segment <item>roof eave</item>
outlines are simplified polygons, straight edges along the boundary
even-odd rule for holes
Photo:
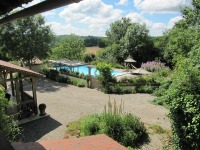
[[[36,14],[45,12],[49,10],[50,10],[63,6],[68,5],[73,3],[77,3],[83,0],[55,0],[57,1],[53,0],[47,0],[45,1],[44,1],[30,7],[24,9],[20,11],[5,17],[1,19],[0,20],[0,25],[13,21],[20,18],[31,16]]]

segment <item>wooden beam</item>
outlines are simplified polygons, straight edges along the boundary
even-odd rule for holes
[[[68,5],[73,3],[77,3],[83,0],[45,0],[47,1],[40,2],[40,3],[24,9],[20,11],[10,15],[1,19],[0,20],[0,25],[3,24],[25,17],[32,16],[36,14],[42,13],[46,11],[47,11],[63,6]]]

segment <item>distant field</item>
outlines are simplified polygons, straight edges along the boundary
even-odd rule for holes
[[[103,48],[100,48],[96,46],[94,47],[86,47],[86,53],[92,54],[96,55],[97,51],[101,50]]]

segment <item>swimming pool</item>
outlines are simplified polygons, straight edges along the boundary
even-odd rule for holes
[[[84,66],[79,66],[73,67],[73,71],[76,72],[83,73],[84,75],[88,75],[88,68],[85,64]],[[94,76],[99,75],[99,72],[96,68],[92,67],[91,70],[91,75]],[[117,70],[112,70],[111,72],[113,76],[116,76],[124,74],[123,72],[115,71]],[[69,67],[67,66],[63,66],[59,67],[59,69],[69,69]]]

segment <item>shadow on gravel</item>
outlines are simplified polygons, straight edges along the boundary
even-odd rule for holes
[[[27,123],[20,126],[21,128],[22,126],[22,133],[21,138],[20,136],[21,141],[26,142],[34,142],[41,138],[43,136],[62,125],[62,124],[49,116],[44,118],[43,118]]]
[[[44,78],[40,78],[36,80],[37,93],[38,92],[42,93],[49,92],[55,92],[61,90],[59,89],[63,87],[67,87],[69,86],[65,83],[60,83]],[[31,91],[31,84],[29,82],[25,81],[24,83],[23,81],[25,91]]]

